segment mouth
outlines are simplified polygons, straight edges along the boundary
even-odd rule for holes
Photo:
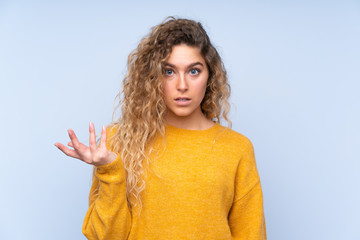
[[[175,101],[188,101],[192,99],[189,98],[176,98]]]
[[[191,100],[190,98],[185,98],[186,97],[182,98],[178,98],[174,99],[175,103],[179,106],[185,106],[190,104]]]

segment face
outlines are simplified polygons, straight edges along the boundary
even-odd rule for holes
[[[163,82],[164,100],[168,110],[166,118],[167,122],[188,120],[195,121],[204,117],[200,106],[205,94],[209,73],[206,63],[198,48],[185,45],[185,44],[173,46],[171,53],[164,66],[164,77]]]

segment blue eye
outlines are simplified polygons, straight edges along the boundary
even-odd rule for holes
[[[173,74],[173,70],[169,69],[165,69],[165,74],[168,75],[172,75]]]
[[[199,72],[199,70],[197,69],[191,69],[190,72],[191,75],[197,75]]]

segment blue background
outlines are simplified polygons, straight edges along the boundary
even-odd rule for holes
[[[67,157],[54,146],[55,142],[68,143],[67,129],[72,128],[83,143],[88,144],[88,123],[93,120],[98,134],[102,125],[111,122],[114,99],[119,90],[126,68],[127,56],[151,27],[161,22],[167,16],[172,15],[200,20],[223,58],[232,88],[232,111],[233,129],[246,135],[253,142],[263,190],[268,239],[280,240],[341,239],[360,239],[359,216],[360,193],[359,189],[360,105],[359,91],[360,69],[360,5],[359,1],[194,1],[83,1],[0,1],[0,89],[2,137],[0,141],[1,162],[0,187],[0,239],[85,239],[81,232],[82,223],[87,209],[92,167],[76,159]]]

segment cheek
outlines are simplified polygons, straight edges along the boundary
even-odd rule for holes
[[[196,86],[197,91],[199,95],[201,95],[202,98],[205,93],[207,86],[207,81],[204,80],[204,81],[198,83]]]
[[[165,99],[169,94],[169,88],[168,84],[166,84],[165,80],[162,85],[162,89],[164,97]]]
[[[171,104],[173,95],[174,94],[170,85],[171,84],[164,84],[163,87],[163,99],[165,104],[167,105]]]

